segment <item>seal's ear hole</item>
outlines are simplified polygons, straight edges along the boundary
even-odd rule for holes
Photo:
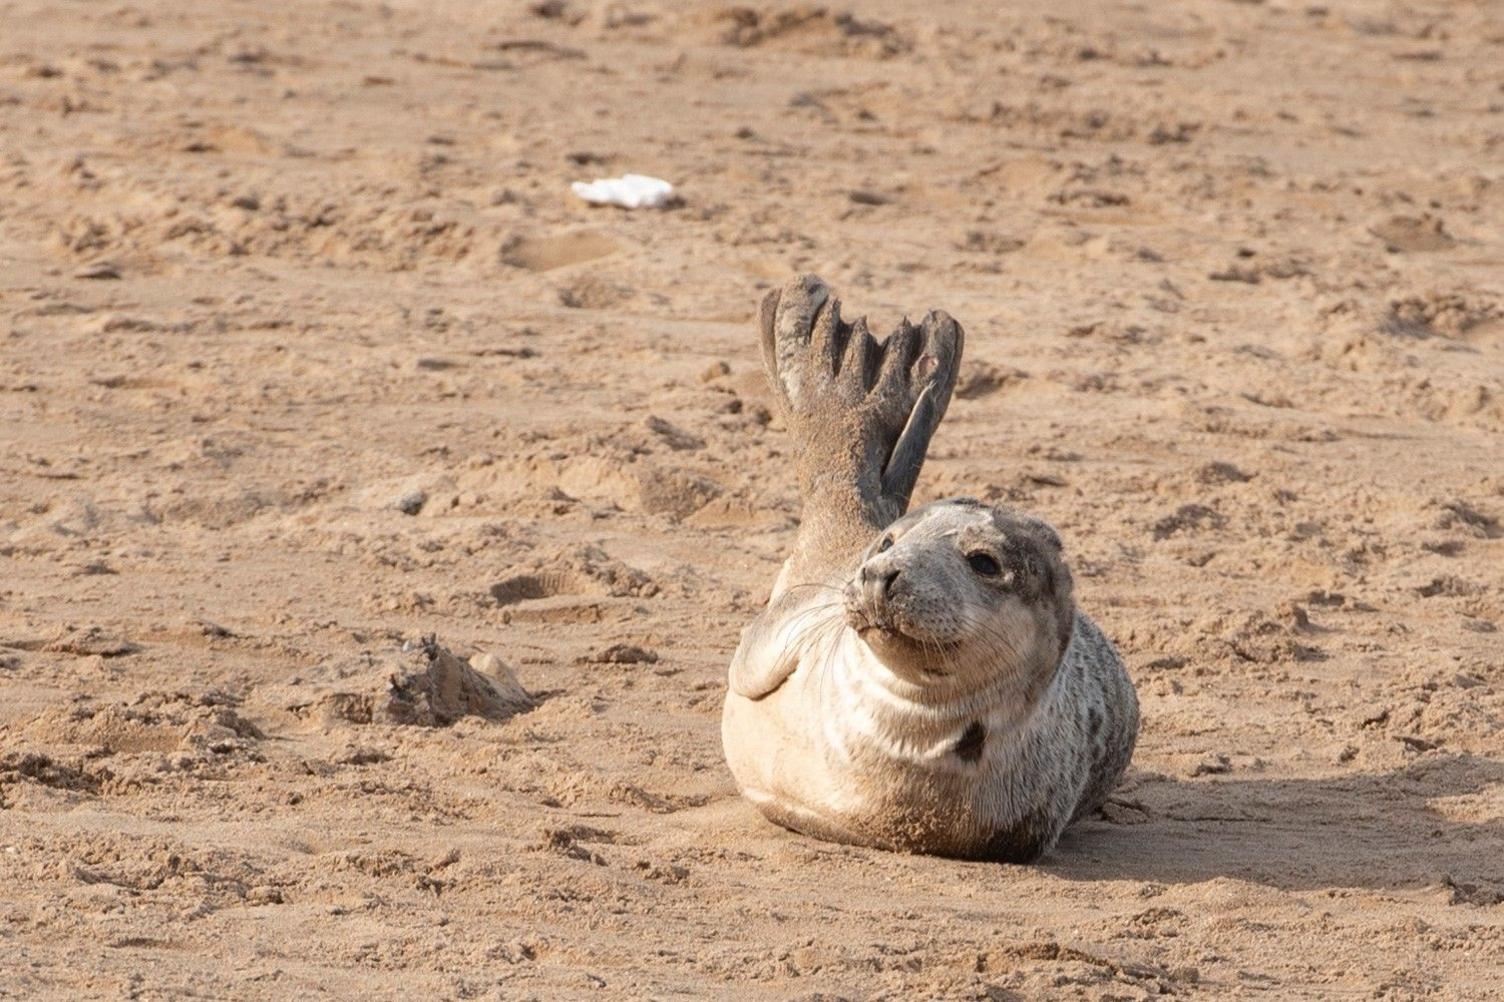
[[[988,553],[981,551],[977,551],[967,555],[968,564],[974,572],[984,577],[995,578],[1001,575],[1002,569],[997,559]]]

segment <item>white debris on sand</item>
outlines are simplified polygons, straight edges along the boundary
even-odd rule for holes
[[[665,180],[638,174],[627,174],[619,178],[598,179],[591,182],[575,182],[570,186],[574,194],[592,204],[613,205],[628,209],[647,208],[662,208],[674,199],[674,186]]]

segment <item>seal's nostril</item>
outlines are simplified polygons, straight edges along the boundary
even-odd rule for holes
[[[883,593],[885,597],[890,596],[894,585],[900,575],[900,571],[894,570],[887,574],[883,580]]]

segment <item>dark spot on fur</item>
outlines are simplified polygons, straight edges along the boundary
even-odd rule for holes
[[[1104,715],[1097,707],[1091,707],[1088,712],[1089,729],[1090,737],[1094,740],[1099,737],[1104,720]]]
[[[971,763],[978,762],[982,754],[987,734],[984,726],[979,722],[973,722],[965,731],[954,747],[954,752],[961,760]]]
[[[1060,540],[1054,529],[1043,521],[1027,516],[1020,516],[1010,510],[993,508],[991,512],[994,527],[1003,537],[1002,557],[1004,565],[1016,571],[1021,576],[1014,590],[1023,600],[1032,604],[1057,604],[1069,599],[1073,584],[1070,573],[1064,562]]]

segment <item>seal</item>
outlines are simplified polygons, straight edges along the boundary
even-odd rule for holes
[[[904,320],[881,345],[862,319],[848,324],[826,284],[804,275],[764,298],[759,319],[764,361],[780,414],[795,442],[802,517],[794,551],[778,575],[767,608],[744,632],[730,667],[721,731],[727,761],[742,793],[776,824],[817,838],[889,849],[1012,862],[1031,862],[1050,850],[1070,822],[1100,808],[1132,757],[1139,719],[1136,695],[1119,655],[1097,626],[1076,608],[1060,536],[1040,518],[963,497],[938,501],[905,514],[931,439],[946,411],[958,371],[965,333],[949,315],[933,310],[916,326]]]

